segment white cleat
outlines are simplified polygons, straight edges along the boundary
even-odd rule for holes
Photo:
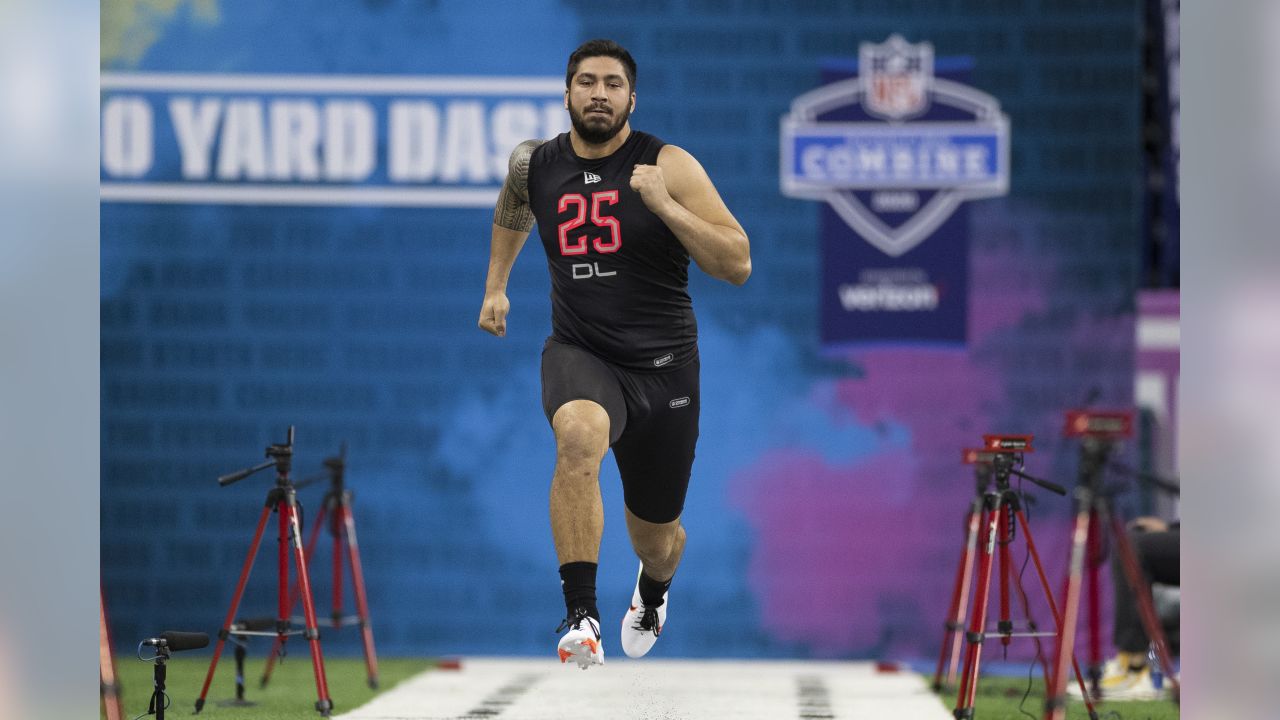
[[[647,608],[643,605],[638,586],[638,576],[630,607],[623,619],[621,631],[621,644],[626,656],[636,659],[647,654],[656,642],[665,624],[669,602],[669,593],[664,594],[662,604],[656,608]]]
[[[557,631],[568,630],[560,639],[558,645],[558,655],[562,664],[574,661],[583,671],[592,665],[604,665],[604,653],[598,621],[583,613],[576,611],[563,621]]]

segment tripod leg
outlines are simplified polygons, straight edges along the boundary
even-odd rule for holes
[[[234,655],[236,671],[235,680],[235,701],[244,702],[244,694],[245,690],[244,681],[244,666],[246,655],[246,650],[243,642],[237,642]]]
[[[349,505],[345,502],[339,507],[343,517],[358,613],[366,662],[369,687],[376,689],[378,684],[378,671],[377,658],[374,646],[370,615],[358,546],[354,518]]]
[[[967,648],[961,682],[957,694],[957,705],[953,714],[957,720],[972,718],[985,628],[993,563],[994,547],[997,539],[998,521],[998,496],[989,493],[984,499],[984,511],[982,527],[982,546],[979,562],[976,594],[969,629],[966,634]]]
[[[301,529],[296,511],[296,494],[290,489],[287,499],[281,506],[282,512],[286,514],[292,530],[292,545],[298,573],[299,586],[303,604],[306,629],[304,635],[309,641],[318,697],[316,707],[322,716],[328,717],[333,706],[329,695],[320,643],[320,637],[301,538]]]
[[[1180,686],[1172,671],[1172,662],[1162,624],[1155,610],[1150,587],[1142,573],[1131,544],[1119,517],[1111,515],[1112,530],[1116,544],[1117,553],[1123,564],[1124,573],[1137,601],[1139,614],[1149,639],[1155,646],[1157,657],[1166,678],[1170,683],[1171,695],[1175,702],[1179,700]]]
[[[148,713],[156,714],[156,720],[164,720],[166,707],[166,698],[165,694],[167,669],[164,658],[162,657],[156,661],[153,678],[154,689]]]
[[[260,688],[265,688],[270,681],[276,661],[283,646],[282,636],[278,635],[274,638],[272,647],[268,654],[260,684]],[[313,523],[312,531],[305,550],[305,556],[309,562],[314,556],[314,550],[320,529],[323,525],[327,508],[322,504]],[[289,608],[289,617],[291,618],[299,596],[299,585],[295,583],[292,590]]]
[[[279,508],[279,526],[277,561],[278,561],[277,610],[278,632],[283,633],[286,626],[290,624],[291,607],[289,601],[290,578],[289,565],[289,553],[292,543],[290,534],[293,530],[293,524],[290,517],[291,513],[285,512],[283,504]]]
[[[999,539],[998,554],[1000,578],[999,591],[1000,616],[998,621],[997,628],[1001,636],[1000,641],[1003,647],[1007,658],[1007,649],[1011,642],[1011,634],[1013,630],[1013,624],[1011,620],[1009,583],[1011,568],[1011,537],[1010,518],[1006,506],[1002,505],[999,512],[998,527]]]
[[[331,618],[335,628],[341,627],[344,615],[343,604],[343,526],[346,510],[340,498],[335,503],[335,507],[331,521],[332,526],[331,531],[333,542],[332,575],[332,605]]]
[[[1037,559],[1037,567],[1057,623],[1057,647],[1051,675],[1051,685],[1046,691],[1045,720],[1064,720],[1066,711],[1065,692],[1069,658],[1076,673],[1091,718],[1096,717],[1090,694],[1085,687],[1083,677],[1073,654],[1079,606],[1079,601],[1091,515],[1089,501],[1086,497],[1081,499],[1074,524],[1068,578],[1062,615],[1059,615],[1046,579]],[[1029,544],[1032,538],[1027,534]]]
[[[292,611],[289,594],[290,583],[289,562],[289,550],[292,543],[291,536],[293,525],[290,514],[285,510],[291,506],[283,496],[277,501],[278,527],[277,562],[278,568],[276,634],[273,643],[273,650],[283,655],[288,637],[287,633],[291,630],[291,615]],[[264,673],[263,685],[267,679]]]
[[[953,592],[944,624],[944,632],[932,686],[935,692],[941,691],[943,687],[943,669],[946,664],[949,648],[953,643],[953,637],[959,638],[959,632],[963,626],[963,620],[960,619],[961,610],[961,591],[965,578],[966,562],[969,552],[967,545],[962,554],[953,585]],[[948,684],[954,679],[948,676]],[[954,666],[950,675],[954,675]],[[973,512],[968,515],[972,518]]]
[[[967,613],[974,565],[976,560],[983,499],[979,498],[974,501],[969,518],[966,548],[961,571],[962,583],[960,590],[960,600],[953,634],[951,656],[948,668],[947,681],[948,685],[955,685],[963,644],[963,631]]]
[[[218,635],[218,639],[210,665],[200,694],[195,704],[195,712],[199,713],[202,709],[218,662],[231,627],[257,554],[264,531],[273,506],[268,502],[261,515],[229,609]]]
[[[1092,688],[1097,697],[1100,693],[1100,685],[1104,661],[1102,657],[1101,642],[1101,603],[1099,574],[1103,559],[1102,534],[1105,528],[1099,523],[1096,503],[1090,517],[1090,530],[1088,540],[1088,561],[1087,568],[1089,611],[1088,617],[1089,625],[1089,674]]]
[[[118,684],[105,613],[105,602],[100,589],[100,670],[101,692],[105,713],[107,720],[122,720],[123,715]]]

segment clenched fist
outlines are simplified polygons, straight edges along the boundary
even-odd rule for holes
[[[634,167],[630,182],[631,188],[640,194],[643,201],[650,211],[658,213],[667,205],[673,201],[667,189],[666,182],[662,168],[656,165],[637,164]]]
[[[509,311],[510,305],[504,292],[486,293],[477,325],[483,330],[499,337],[504,337],[506,328],[506,317]]]

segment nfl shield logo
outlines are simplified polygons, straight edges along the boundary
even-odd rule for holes
[[[863,83],[863,104],[869,114],[888,120],[901,120],[920,115],[928,109],[933,76],[933,47],[931,43],[910,44],[900,35],[894,34],[881,44],[861,43],[859,54],[860,75]]]

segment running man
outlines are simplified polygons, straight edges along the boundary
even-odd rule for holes
[[[502,338],[510,305],[505,291],[512,265],[536,220],[551,274],[552,332],[542,351],[542,404],[556,438],[557,458],[550,493],[550,515],[567,613],[557,651],[562,663],[572,660],[584,669],[604,661],[595,584],[604,515],[597,473],[605,453],[612,447],[622,480],[629,537],[641,564],[631,606],[622,621],[621,644],[628,656],[641,657],[654,645],[666,621],[668,590],[687,540],[681,520],[698,433],[699,367],[696,322],[687,290],[689,258],[710,275],[740,286],[751,273],[748,239],[699,163],[687,151],[629,127],[629,116],[635,108],[636,65],[628,51],[610,40],[591,40],[574,51],[567,62],[565,101],[573,129],[547,142],[529,140],[516,147],[494,213],[490,261],[478,327]]]

